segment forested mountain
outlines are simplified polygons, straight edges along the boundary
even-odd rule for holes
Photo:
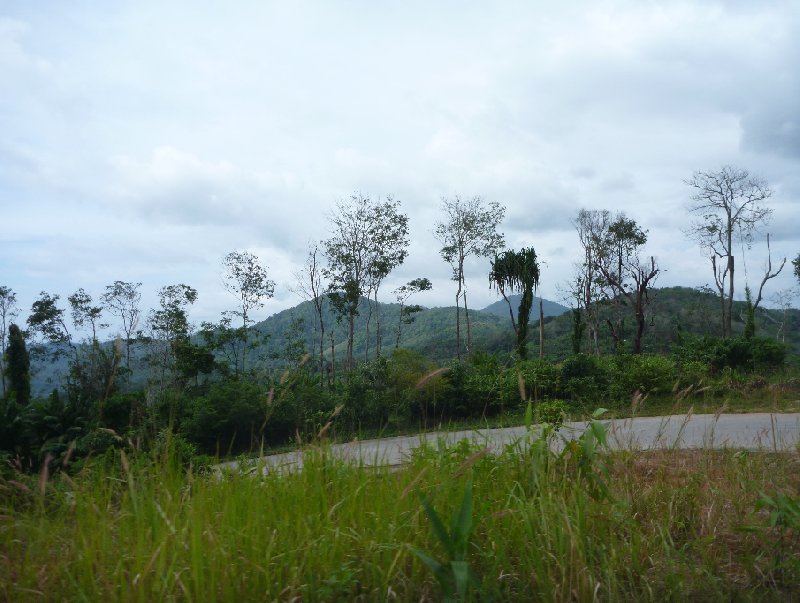
[[[643,344],[644,352],[668,352],[686,336],[718,336],[721,332],[719,298],[712,293],[681,287],[653,289]],[[316,325],[314,305],[307,301],[272,316],[252,327],[262,336],[252,338],[261,342],[250,353],[251,363],[270,371],[294,365],[306,354],[313,367],[318,365],[319,337]],[[413,322],[400,324],[400,304],[380,304],[381,348],[382,355],[390,355],[398,344],[398,325],[400,329],[399,346],[422,354],[431,360],[442,363],[455,358],[455,307],[425,308],[413,315]],[[501,313],[496,311],[497,303],[483,310],[470,310],[472,352],[513,354],[515,338],[504,301]],[[756,312],[756,334],[785,341],[793,351],[800,352],[800,311],[759,308]],[[572,353],[573,313],[568,311],[553,315],[562,306],[545,300],[545,306],[552,314],[545,317],[545,357],[555,360],[566,358]],[[366,300],[362,298],[355,326],[354,362],[375,358],[377,313],[375,306],[370,313]],[[624,351],[634,324],[630,308],[623,303],[617,307],[610,300],[601,307],[600,347],[603,353],[612,353],[614,348],[606,321],[614,321],[619,311],[622,325]],[[327,365],[331,358],[330,331],[334,332],[336,363],[340,367],[346,358],[347,325],[345,320],[338,321],[327,300],[323,304],[323,318],[325,325],[324,355]],[[41,360],[35,362],[33,389],[39,396],[53,388],[66,369],[66,358],[55,363]],[[142,385],[147,377],[144,346],[134,346],[137,363],[130,382]],[[746,315],[745,302],[735,302],[733,320],[734,335],[743,333]],[[531,356],[538,356],[539,331],[538,320],[532,320],[529,337]],[[581,350],[591,351],[585,336]],[[366,327],[368,320],[370,324],[368,339]],[[462,338],[466,328],[462,321]]]
[[[542,308],[545,317],[558,316],[570,311],[568,307],[553,301],[542,299]],[[505,318],[509,316],[508,306],[505,300],[501,299],[482,309],[482,311],[498,315]],[[539,306],[540,298],[534,296],[530,314],[531,320],[538,320],[539,316]],[[521,293],[508,296],[516,318],[518,308],[521,298]]]

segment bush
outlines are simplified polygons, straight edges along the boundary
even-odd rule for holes
[[[558,395],[563,368],[560,371],[558,366],[550,362],[540,359],[532,359],[518,364],[524,383],[528,399],[536,399],[556,397]],[[568,372],[575,369],[569,368]]]
[[[766,369],[775,369],[780,367],[784,364],[786,356],[786,346],[774,340],[762,337],[739,337],[722,339],[705,336],[689,338],[676,351],[677,358],[683,363],[690,361],[697,361],[705,363],[710,367],[713,373],[718,374],[724,369],[745,370]]]
[[[610,389],[611,395],[616,398],[626,398],[638,391],[645,394],[671,391],[678,378],[678,374],[675,361],[664,356],[648,355],[623,355],[615,357],[613,380]]]
[[[609,370],[604,361],[596,357],[583,354],[578,354],[563,361],[561,365],[561,382],[564,395],[575,402],[595,405],[601,401],[607,399],[610,380]]]
[[[536,409],[538,421],[552,425],[557,428],[561,426],[564,422],[569,408],[567,404],[564,400],[556,399],[551,400],[545,400],[539,403]]]

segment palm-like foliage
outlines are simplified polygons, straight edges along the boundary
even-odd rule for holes
[[[517,336],[517,351],[521,359],[527,358],[527,338],[529,317],[533,300],[533,294],[539,283],[540,270],[535,250],[531,248],[523,248],[519,251],[508,250],[496,256],[492,264],[490,275],[490,284],[499,291],[508,304],[513,327]],[[512,308],[505,291],[522,293],[518,311],[517,320],[515,320]]]

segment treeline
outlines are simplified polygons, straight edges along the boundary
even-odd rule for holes
[[[393,291],[399,308],[389,343],[378,295],[384,280],[407,257],[409,242],[408,218],[395,198],[373,199],[359,193],[338,204],[330,219],[329,238],[311,244],[304,267],[297,273],[296,287],[312,308],[313,345],[308,347],[300,321],[291,325],[280,351],[286,371],[269,370],[263,343],[268,334],[256,328],[254,316],[274,294],[275,285],[261,259],[246,251],[233,251],[222,259],[223,284],[237,302],[216,321],[193,327],[188,316],[199,292],[185,283],[161,287],[158,306],[145,313],[141,308],[141,283],[114,281],[96,298],[81,288],[69,297],[64,308],[58,295],[45,292],[33,303],[23,329],[17,323],[16,294],[7,286],[0,287],[0,342],[2,346],[2,449],[16,463],[33,467],[47,457],[92,454],[127,442],[158,441],[158,433],[174,432],[206,454],[226,454],[311,433],[335,413],[337,426],[349,431],[489,416],[515,407],[531,394],[534,399],[561,399],[576,405],[589,395],[595,401],[624,399],[634,391],[660,391],[677,383],[688,383],[726,367],[736,370],[781,366],[786,352],[781,344],[756,337],[755,319],[765,284],[784,268],[769,262],[759,289],[752,296],[748,286],[746,321],[743,337],[733,337],[733,242],[749,242],[754,228],[768,219],[769,188],[743,171],[725,167],[719,172],[698,174],[690,181],[700,219],[693,232],[711,254],[721,311],[720,340],[703,338],[695,355],[642,356],[644,336],[653,323],[651,288],[662,270],[654,257],[643,252],[648,232],[627,216],[602,210],[580,210],[574,221],[581,253],[574,278],[565,285],[574,304],[570,327],[570,357],[555,363],[545,360],[547,328],[540,309],[537,334],[528,333],[533,295],[540,283],[539,259],[533,247],[507,250],[499,228],[506,208],[478,197],[444,199],[435,232],[455,284],[455,342],[438,341],[438,347],[451,346],[453,362],[435,366],[424,356],[401,350],[404,330],[423,309],[411,299],[432,287],[427,277],[417,277]],[[464,264],[474,255],[489,261],[488,280],[508,304],[515,355],[487,356],[475,347]],[[67,369],[48,396],[33,397],[30,390],[30,354],[66,359]],[[100,339],[113,317],[117,336],[111,343]],[[358,323],[364,360],[354,354]],[[531,360],[528,345],[538,339],[538,360]],[[532,390],[520,395],[519,376]],[[691,337],[679,347],[691,350]],[[520,293],[518,306],[509,299]]]

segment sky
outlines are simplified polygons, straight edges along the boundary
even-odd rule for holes
[[[656,286],[714,284],[707,254],[683,234],[691,225],[689,176],[733,164],[767,180],[772,190],[773,219],[737,264],[738,274],[757,285],[766,259],[765,232],[771,233],[773,263],[800,251],[800,2],[653,1],[519,2],[421,1],[241,2],[0,0],[0,283],[15,290],[23,318],[41,290],[66,297],[80,287],[97,297],[114,281],[142,282],[143,306],[154,307],[159,287],[184,282],[200,293],[189,318],[214,321],[237,302],[222,286],[222,257],[232,250],[247,250],[262,258],[276,284],[275,297],[253,317],[259,320],[302,301],[291,291],[310,244],[330,237],[329,219],[338,202],[357,192],[377,199],[392,194],[409,216],[412,242],[407,260],[383,284],[381,301],[393,301],[392,289],[416,277],[430,277],[435,288],[411,301],[429,306],[454,305],[455,287],[433,234],[443,198],[480,196],[508,208],[502,228],[508,247],[534,246],[542,263],[540,295],[560,302],[579,256],[578,240],[571,222],[580,208],[623,211],[649,232],[644,254],[655,256],[663,271]],[[488,286],[488,259],[471,261],[467,273],[470,307],[481,308],[497,299]],[[767,287],[766,297],[795,284],[790,265]]]

